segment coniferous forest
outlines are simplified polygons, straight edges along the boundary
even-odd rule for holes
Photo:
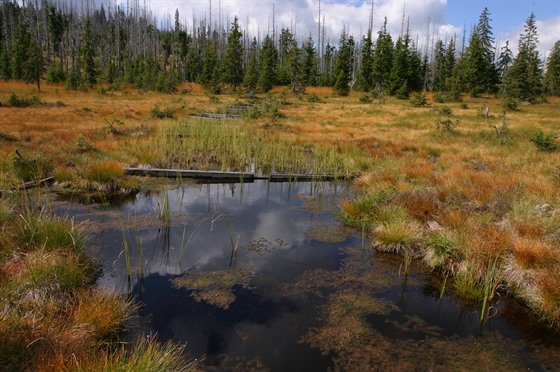
[[[490,11],[485,7],[469,35],[451,35],[444,40],[435,37],[425,45],[418,45],[418,35],[411,35],[404,19],[400,35],[391,35],[387,29],[387,18],[380,30],[372,30],[372,12],[368,31],[358,41],[343,28],[336,43],[325,43],[324,25],[319,24],[317,35],[297,35],[286,27],[263,36],[253,36],[241,28],[237,17],[220,25],[204,19],[194,19],[190,25],[183,24],[178,9],[172,21],[163,22],[136,1],[127,7],[99,8],[91,9],[78,4],[61,4],[45,0],[22,2],[3,0],[0,10],[0,79],[19,80],[37,84],[39,90],[41,81],[57,83],[65,82],[69,89],[87,88],[97,83],[117,84],[122,83],[132,84],[139,89],[172,92],[178,84],[188,82],[201,83],[215,93],[221,92],[224,88],[266,92],[276,85],[289,86],[295,91],[303,91],[306,86],[333,86],[338,94],[345,95],[352,89],[406,98],[411,91],[435,91],[441,100],[456,100],[462,92],[476,96],[487,93],[533,102],[546,95],[558,95],[560,91],[560,43],[556,43],[545,62],[537,51],[539,37],[534,14],[529,15],[519,39],[519,51],[514,56],[507,43],[499,49],[493,37]]]

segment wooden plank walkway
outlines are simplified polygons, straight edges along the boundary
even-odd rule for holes
[[[189,178],[212,179],[222,179],[251,181],[255,179],[255,175],[253,173],[243,172],[231,172],[211,171],[189,170],[165,169],[156,169],[134,168],[125,168],[125,174],[127,175],[160,177],[177,178]]]
[[[213,171],[191,170],[165,169],[125,168],[125,175],[161,177],[176,178],[192,178],[216,180],[242,180],[245,182],[251,182],[258,179],[265,180],[272,182],[294,182],[331,181],[337,179],[334,175],[322,174],[315,175],[307,174],[274,174],[258,176],[253,173],[245,172],[229,172]]]

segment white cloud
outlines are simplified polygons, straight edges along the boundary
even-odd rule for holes
[[[546,61],[546,59],[555,42],[560,39],[560,17],[556,16],[543,21],[537,21],[536,23],[539,42],[538,47],[539,52],[543,61]],[[509,32],[499,34],[496,38],[499,47],[504,46],[505,42],[509,40],[509,47],[516,56],[518,49],[519,36],[524,32],[525,21],[517,27]]]

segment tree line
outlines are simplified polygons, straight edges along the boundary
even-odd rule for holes
[[[357,43],[344,27],[336,44],[317,45],[311,35],[301,41],[288,27],[261,37],[251,37],[241,29],[237,16],[227,28],[196,18],[188,27],[180,22],[179,10],[175,12],[174,22],[160,22],[148,9],[142,8],[137,0],[131,2],[129,7],[98,8],[76,7],[69,3],[56,3],[45,0],[23,3],[11,0],[2,0],[0,8],[0,79],[36,83],[39,90],[41,81],[66,83],[69,89],[87,88],[99,83],[129,83],[141,89],[172,92],[179,83],[194,82],[202,84],[216,94],[225,89],[267,92],[275,85],[289,86],[295,92],[303,92],[306,86],[332,86],[340,95],[347,95],[351,89],[406,98],[413,91],[434,91],[453,99],[466,92],[474,96],[484,94],[499,94],[519,100],[534,102],[545,95],[560,95],[560,41],[556,42],[546,61],[541,60],[538,51],[538,34],[534,14],[529,15],[519,39],[518,54],[514,56],[507,43],[497,52],[493,36],[489,9],[485,7],[466,41],[465,34],[459,49],[456,36],[431,41],[431,47],[420,48],[403,22],[402,30],[396,38],[387,31],[387,18],[375,37],[371,26]]]

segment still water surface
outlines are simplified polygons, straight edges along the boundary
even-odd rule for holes
[[[140,334],[186,344],[187,357],[202,359],[206,370],[225,370],[322,371],[330,369],[357,370],[439,370],[480,368],[505,370],[560,370],[560,353],[558,335],[546,331],[517,303],[504,295],[494,306],[495,316],[480,325],[478,306],[464,304],[452,294],[450,282],[444,288],[440,279],[415,266],[406,277],[402,271],[402,258],[370,251],[367,239],[363,250],[361,232],[345,227],[334,219],[341,201],[352,197],[353,189],[347,184],[323,183],[273,183],[258,181],[244,184],[184,184],[157,188],[153,191],[140,193],[132,199],[113,206],[86,205],[76,201],[55,202],[57,213],[71,215],[88,225],[94,252],[104,262],[104,275],[99,281],[99,286],[132,293],[144,304],[138,318]],[[127,275],[127,261],[132,275]]]

